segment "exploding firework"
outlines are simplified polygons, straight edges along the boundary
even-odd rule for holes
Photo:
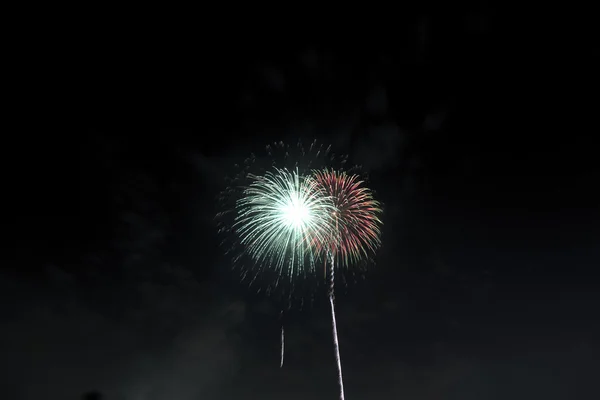
[[[221,229],[236,238],[232,247],[241,251],[233,260],[249,259],[250,267],[244,267],[242,277],[243,281],[251,271],[251,285],[259,276],[274,275],[273,286],[278,288],[283,277],[287,277],[293,288],[297,277],[315,275],[317,261],[322,260],[325,268],[329,262],[330,267],[328,296],[331,309],[332,329],[341,400],[345,399],[334,303],[334,278],[336,265],[348,267],[368,259],[380,245],[381,207],[359,176],[346,172],[342,169],[328,169],[336,161],[328,149],[313,143],[307,151],[299,144],[296,148],[298,157],[294,162],[288,146],[281,143],[267,149],[271,166],[256,168],[261,163],[255,156],[247,160],[241,173],[220,199],[227,205],[227,199],[235,198],[234,207],[218,215],[222,225]],[[291,171],[277,167],[277,158],[274,154],[282,156],[283,164],[294,166]],[[281,334],[281,351],[280,368],[284,360],[284,331],[282,323]],[[231,223],[224,222],[229,216],[233,216]],[[251,173],[251,169],[258,169],[261,173]],[[340,165],[346,162],[341,159]]]
[[[315,270],[317,254],[313,251],[312,244],[326,241],[332,234],[328,231],[332,228],[331,217],[334,213],[333,203],[313,177],[301,176],[297,170],[291,172],[286,170],[274,168],[273,172],[268,172],[262,176],[249,175],[249,179],[253,182],[244,190],[244,196],[236,202],[237,215],[233,228],[245,250],[246,254],[251,258],[257,268],[254,273],[258,274],[265,269],[273,270],[278,278],[286,276],[292,281],[298,274],[304,274]]]
[[[370,258],[380,245],[381,225],[380,215],[382,211],[380,203],[374,200],[371,190],[366,187],[358,175],[350,174],[343,171],[326,169],[314,171],[314,177],[319,187],[332,202],[334,210],[331,216],[332,228],[329,232],[334,234],[326,241],[317,243],[320,252],[329,252],[335,259],[336,265],[348,267]]]
[[[318,249],[335,235],[331,232],[326,232],[334,226],[330,223],[335,211],[332,200],[325,192],[325,188],[317,182],[313,171],[332,166],[343,169],[347,157],[335,155],[330,148],[315,141],[306,146],[299,142],[296,146],[278,142],[269,145],[261,155],[252,155],[239,165],[234,166],[235,170],[218,200],[221,211],[217,215],[217,223],[223,239],[223,246],[233,263],[234,270],[238,272],[242,282],[256,290],[281,299],[289,306],[297,302],[301,307],[308,301],[313,303],[315,290],[323,281],[319,272],[324,266]]]

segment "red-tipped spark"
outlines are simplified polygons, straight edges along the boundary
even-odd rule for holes
[[[382,223],[379,217],[382,211],[380,203],[373,199],[371,190],[364,186],[358,175],[350,175],[345,172],[325,169],[313,172],[318,185],[322,187],[324,193],[331,198],[334,208],[332,218],[333,228],[330,240],[319,245],[321,251],[330,252],[337,258],[338,262],[346,266],[367,258],[380,246],[381,225]]]

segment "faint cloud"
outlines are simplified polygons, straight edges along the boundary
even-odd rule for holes
[[[423,128],[426,132],[435,131],[439,130],[442,126],[446,119],[448,114],[447,109],[443,108],[432,112],[427,115],[425,119],[423,124]]]
[[[285,90],[286,84],[284,75],[281,70],[271,66],[267,66],[262,68],[262,75],[270,89],[271,89],[277,92],[282,92]]]
[[[386,90],[383,86],[379,85],[374,87],[368,95],[366,101],[366,105],[367,111],[373,115],[379,116],[383,115],[387,112],[388,106],[388,102]]]
[[[319,58],[317,52],[313,49],[309,49],[300,55],[300,60],[303,66],[309,70],[313,71],[317,69],[319,65]]]
[[[16,289],[28,300],[19,302],[19,318],[5,321],[0,336],[2,359],[0,366],[5,372],[3,377],[12,384],[8,398],[23,398],[81,399],[82,394],[92,395],[91,390],[98,390],[108,399],[147,400],[175,399],[179,400],[212,399],[219,398],[224,382],[230,380],[239,367],[239,337],[235,333],[236,327],[244,320],[245,308],[243,303],[221,300],[209,302],[200,301],[204,309],[197,308],[189,290],[171,285],[155,285],[146,292],[149,298],[137,320],[132,316],[136,311],[125,295],[116,297],[111,286],[95,300],[105,304],[113,300],[123,307],[124,317],[119,320],[106,316],[85,305],[82,297],[66,308],[63,303],[69,300],[57,295],[40,294],[32,285],[7,285],[9,278],[0,276],[3,289]],[[182,314],[172,320],[167,317],[176,313]],[[203,288],[195,288],[196,297]]]
[[[398,165],[400,161],[400,152],[404,143],[404,136],[397,126],[393,123],[389,123],[384,125],[372,127],[369,128],[367,135],[360,137],[355,146],[356,161],[368,170],[377,170]]]
[[[227,326],[221,326],[211,323],[206,325],[211,327],[188,332],[178,337],[172,344],[171,349],[164,354],[138,362],[129,367],[131,380],[124,393],[128,399],[145,400],[161,400],[166,399],[189,400],[218,398],[223,382],[231,379],[239,366],[238,357],[238,346],[234,336],[227,334]]]

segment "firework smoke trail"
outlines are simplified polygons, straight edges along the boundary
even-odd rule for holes
[[[344,400],[344,391],[342,371],[340,355],[338,338],[336,320],[334,300],[334,259],[331,255],[330,259],[331,265],[330,285],[329,290],[329,300],[331,308],[332,324],[332,328],[334,347],[335,354],[337,366],[338,378],[338,382],[340,390],[340,400]]]

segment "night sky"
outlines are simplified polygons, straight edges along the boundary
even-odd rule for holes
[[[77,59],[75,108],[60,111],[81,123],[61,125],[43,117],[41,131],[22,135],[19,163],[10,165],[4,226],[10,239],[0,276],[2,399],[92,399],[95,395],[106,400],[337,399],[336,374],[326,291],[316,291],[315,299],[285,311],[286,361],[279,369],[280,302],[240,283],[222,247],[214,218],[220,206],[216,200],[235,164],[274,141],[327,143],[369,174],[371,187],[384,205],[382,246],[369,270],[355,281],[339,282],[336,291],[339,339],[347,399],[499,399],[596,399],[600,356],[598,269],[600,262],[600,171],[591,130],[563,129],[554,122],[564,116],[545,105],[565,100],[540,77],[540,64],[527,45],[511,38],[506,24],[493,7],[474,2],[449,15],[444,12],[407,11],[380,39],[357,35],[315,40],[226,38],[225,31],[209,40],[187,25],[175,28],[164,42],[125,42],[119,48],[102,47],[103,35],[84,43],[86,48],[99,49]]]

